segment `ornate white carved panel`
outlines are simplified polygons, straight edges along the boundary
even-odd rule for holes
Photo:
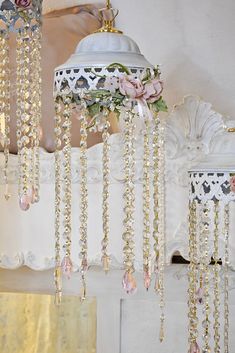
[[[167,120],[166,135],[166,237],[167,241],[166,252],[166,258],[169,263],[174,252],[179,251],[184,258],[188,258],[188,239],[187,218],[189,185],[188,170],[200,162],[201,167],[213,169],[221,166],[229,168],[235,168],[235,134],[227,133],[224,129],[225,122],[220,114],[213,111],[210,104],[202,101],[197,97],[189,96],[184,99],[182,104],[174,107]],[[54,247],[54,155],[41,150],[41,201],[25,213],[19,210],[17,199],[17,156],[11,155],[10,159],[10,189],[12,196],[8,202],[4,201],[3,192],[4,188],[2,167],[4,155],[0,154],[0,266],[6,268],[15,268],[25,265],[33,269],[44,269],[53,267]],[[101,162],[102,145],[98,144],[89,149],[88,154],[89,210],[89,259],[91,264],[100,264],[100,242],[102,237],[101,208],[102,183]],[[111,151],[112,155],[111,174],[111,234],[110,249],[113,267],[121,267],[122,261],[122,221],[123,217],[121,208],[122,204],[123,183],[122,162],[122,146],[121,135],[117,134],[111,137]],[[141,270],[142,254],[142,187],[141,183],[142,173],[142,150],[140,140],[136,140],[136,205],[136,268]],[[74,148],[72,157],[73,197],[73,261],[78,264],[79,194],[79,149]],[[231,263],[235,268],[235,239],[231,238],[230,244],[231,254]],[[234,231],[235,219],[230,229]]]

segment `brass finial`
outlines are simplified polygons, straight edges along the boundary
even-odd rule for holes
[[[227,132],[230,132],[235,133],[235,127],[229,127],[228,129],[227,127]]]
[[[117,33],[122,34],[123,32],[119,30],[114,27],[113,26],[115,18],[118,16],[119,12],[119,10],[112,8],[110,1],[111,0],[107,0],[106,7],[99,10],[99,15],[103,25],[102,26],[99,30],[96,31],[96,33],[108,32],[111,33]]]

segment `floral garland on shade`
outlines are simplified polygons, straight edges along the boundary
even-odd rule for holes
[[[13,29],[18,19],[22,19],[23,23],[29,24],[33,19],[37,20],[37,22],[41,23],[42,0],[0,0],[0,19],[10,27]]]
[[[118,118],[123,110],[137,112],[141,110],[146,112],[146,108],[150,117],[151,117],[150,111],[157,112],[167,112],[167,106],[162,97],[163,87],[163,82],[160,78],[160,71],[158,66],[152,70],[148,68],[143,72],[140,78],[133,77],[128,68],[121,64],[117,63],[113,63],[106,68],[117,68],[124,73],[119,76],[100,76],[102,80],[101,88],[92,90],[81,89],[79,95],[75,95],[73,98],[78,105],[82,100],[85,104],[91,118],[91,122],[90,127],[99,126],[103,116],[103,111],[113,112],[117,114]],[[99,76],[95,73],[96,76]]]

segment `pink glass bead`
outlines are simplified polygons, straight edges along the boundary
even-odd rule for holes
[[[127,271],[126,271],[123,277],[122,283],[123,287],[127,294],[134,294],[136,292],[137,288],[136,281],[132,274]]]
[[[200,350],[198,345],[196,341],[192,343],[191,342],[189,353],[200,353]]]
[[[19,203],[19,207],[20,205],[21,210],[26,211],[30,208],[30,199],[28,195],[23,194],[20,198]]]
[[[199,304],[203,304],[204,291],[202,287],[199,287],[197,291],[196,290],[196,295],[197,301]]]
[[[35,197],[36,195],[34,187],[33,186],[29,189],[28,193],[28,196],[31,204],[35,203]]]
[[[144,274],[144,285],[147,290],[149,289],[151,282],[151,276],[149,272],[150,271],[145,271]]]
[[[68,279],[70,279],[73,268],[73,265],[71,260],[69,256],[65,256],[62,261],[61,265],[63,273]]]

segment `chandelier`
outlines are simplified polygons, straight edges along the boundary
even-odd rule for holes
[[[18,154],[19,206],[23,210],[28,210],[31,204],[39,201],[39,151],[40,129],[41,107],[41,60],[40,56],[41,46],[41,22],[42,0],[5,0],[1,2],[0,15],[0,103],[1,110],[0,115],[0,144],[3,149],[5,158],[4,175],[6,189],[4,194],[7,201],[10,196],[8,185],[8,166],[10,142],[10,115],[16,115],[16,130]],[[16,41],[16,73],[10,71],[10,56],[11,52],[9,44],[10,38]],[[10,102],[14,100],[16,103],[16,109],[14,112]],[[16,80],[13,82],[13,76]]]
[[[196,168],[189,171],[190,187],[189,218],[189,258],[190,262],[189,266],[188,277],[189,284],[188,289],[189,342],[190,346],[189,353],[208,353],[212,351],[219,353],[221,350],[221,311],[223,310],[224,323],[223,324],[223,343],[224,347],[223,352],[229,353],[229,242],[230,220],[230,209],[229,205],[235,198],[235,176],[234,169],[218,167],[217,170],[210,169],[206,170]],[[200,330],[198,315],[202,306],[202,327]],[[210,347],[212,343],[210,337],[213,329],[214,347]],[[223,307],[221,304],[221,299],[223,293]],[[223,238],[223,246],[219,243]],[[202,330],[202,338],[200,341],[200,333]],[[209,266],[213,260],[213,266]],[[200,345],[202,345],[202,350],[199,349]]]
[[[135,270],[135,231],[134,227],[135,203],[135,149],[140,140],[136,138],[136,124],[141,125],[140,133],[144,151],[142,160],[143,172],[143,240],[142,244],[143,260],[143,279],[146,290],[150,288],[152,277],[155,276],[154,290],[159,294],[159,304],[161,309],[160,324],[160,342],[164,337],[164,265],[165,261],[164,200],[164,123],[159,116],[159,112],[168,110],[162,96],[163,84],[161,80],[159,67],[154,67],[144,58],[135,42],[113,26],[114,20],[118,13],[107,0],[107,6],[99,11],[103,22],[103,27],[95,33],[84,38],[79,44],[75,52],[66,63],[55,69],[54,88],[55,112],[55,218],[55,268],[54,275],[56,291],[55,302],[60,305],[62,293],[62,274],[69,278],[73,270],[71,256],[72,214],[72,197],[77,197],[72,192],[71,167],[71,119],[75,114],[80,123],[80,155],[79,160],[80,186],[79,203],[80,207],[78,239],[80,246],[79,258],[82,289],[82,299],[86,299],[86,274],[89,266],[88,259],[88,216],[87,141],[88,135],[99,131],[102,135],[102,173],[103,177],[102,196],[102,211],[103,233],[100,250],[100,261],[106,274],[110,267],[110,256],[109,252],[110,230],[109,225],[110,213],[109,204],[110,164],[112,157],[110,150],[110,123],[113,118],[120,122],[123,145],[123,165],[124,181],[123,204],[117,205],[124,210],[123,232],[119,239],[123,241],[123,263],[124,271],[122,285],[127,294],[136,292],[137,285],[134,274]]]

